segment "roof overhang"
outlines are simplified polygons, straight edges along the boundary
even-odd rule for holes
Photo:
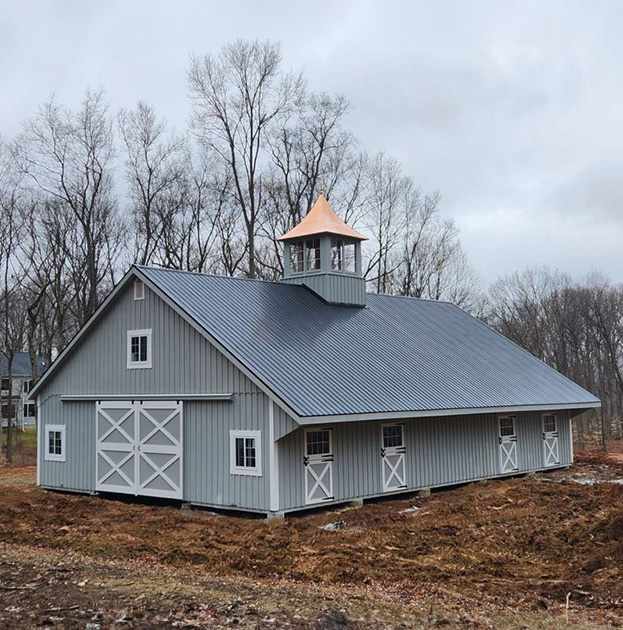
[[[493,414],[505,414],[525,412],[575,411],[579,413],[591,409],[601,408],[601,401],[588,403],[576,403],[508,406],[476,408],[469,408],[405,411],[336,415],[310,416],[300,416],[296,418],[297,423],[303,425],[313,425],[382,420],[397,420],[472,415]]]

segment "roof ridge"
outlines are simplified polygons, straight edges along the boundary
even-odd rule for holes
[[[203,272],[170,268],[168,267],[153,265],[145,265],[133,264],[132,267],[144,270],[151,270],[164,271],[178,273],[201,276],[210,278],[214,278],[232,280],[253,282],[279,285],[283,285],[283,283],[277,280],[269,280],[261,278],[252,278],[236,276],[232,276],[224,274],[207,273]]]

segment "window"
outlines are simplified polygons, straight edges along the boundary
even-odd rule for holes
[[[295,243],[291,243],[289,247],[290,257],[290,261],[292,272],[298,273],[304,271],[304,247],[303,242],[297,242]]]
[[[23,406],[23,414],[24,418],[32,418],[36,417],[36,404],[34,403],[25,403]]]
[[[22,389],[23,393],[29,393],[32,387],[32,380],[24,380],[23,382]]]
[[[321,455],[329,455],[332,453],[331,442],[331,431],[327,429],[323,430],[310,430],[306,432],[306,456]]]
[[[49,461],[65,461],[65,425],[45,425],[45,459]]]
[[[311,239],[306,241],[305,242],[305,271],[314,271],[320,269],[320,239]]]
[[[543,416],[543,433],[555,433],[557,430],[556,416],[552,414],[547,414]]]
[[[3,391],[9,390],[10,386],[10,384],[9,379],[5,378],[2,378],[0,382],[0,390],[5,390]]]
[[[384,425],[383,428],[383,448],[402,447],[403,445],[403,425]]]
[[[262,476],[261,463],[261,431],[244,431],[234,430],[230,432],[230,474],[243,475]]]
[[[515,429],[514,425],[515,417],[513,416],[501,416],[499,419],[499,431],[500,437],[515,437]]]
[[[356,253],[355,244],[346,242],[340,239],[332,239],[331,244],[331,266],[332,270],[354,273],[356,269]]]
[[[149,330],[135,330],[127,332],[127,369],[152,368],[152,332],[150,328]]]
[[[134,289],[134,300],[144,300],[145,294],[145,290],[144,283],[139,280],[135,280],[133,285]]]

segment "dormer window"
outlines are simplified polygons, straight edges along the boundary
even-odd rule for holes
[[[315,271],[320,269],[320,239],[310,239],[305,241],[305,271]]]
[[[340,239],[332,239],[331,244],[331,268],[335,271],[343,271],[353,273],[356,271],[356,254],[355,243],[350,243]]]

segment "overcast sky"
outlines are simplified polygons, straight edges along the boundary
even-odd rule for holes
[[[303,72],[312,89],[344,94],[351,101],[348,124],[368,152],[383,151],[399,159],[424,190],[442,192],[444,215],[456,219],[469,260],[485,285],[501,274],[528,266],[547,265],[581,277],[598,270],[614,281],[623,283],[623,1],[443,2],[332,1],[232,2],[136,0],[115,2],[3,0],[0,15],[0,135],[9,138],[52,92],[61,103],[76,106],[87,87],[103,87],[113,108],[134,106],[139,98],[151,103],[169,122],[182,129],[190,118],[186,73],[191,55],[211,52],[237,37],[279,40],[286,65]]]

